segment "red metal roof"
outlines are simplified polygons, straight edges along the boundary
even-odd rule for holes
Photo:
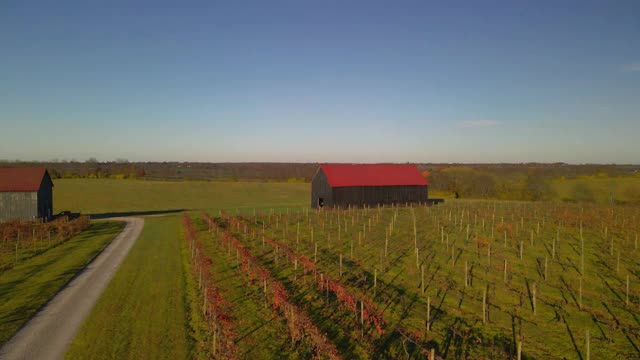
[[[0,192],[27,192],[38,191],[45,175],[49,176],[45,168],[0,168]]]
[[[333,187],[364,186],[386,186],[409,185],[426,186],[428,183],[419,171],[416,165],[408,164],[321,164],[320,167],[327,177],[329,184]]]

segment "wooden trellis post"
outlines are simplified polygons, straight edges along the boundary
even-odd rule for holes
[[[589,330],[586,330],[586,360],[590,360],[590,337]]]
[[[579,279],[579,309],[582,309],[582,275]]]
[[[426,328],[427,334],[430,330],[431,316],[431,309],[430,311],[431,306],[430,301],[430,297],[428,297],[427,300],[427,317]]]
[[[629,276],[627,273],[626,280],[626,299],[625,303],[628,308],[629,302],[629,287],[630,289],[629,282]]]
[[[483,315],[482,313],[483,324],[486,323],[486,314],[487,316],[486,306],[487,290],[486,285],[483,290]]]
[[[504,271],[503,280],[506,284],[507,280],[507,259],[504,259]]]
[[[469,282],[468,281],[468,265],[466,260],[465,263],[464,272],[465,288],[468,287]]]
[[[425,285],[424,280],[424,265],[422,265],[421,268],[421,293],[424,294],[424,289]]]

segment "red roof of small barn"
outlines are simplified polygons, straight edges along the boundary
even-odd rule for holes
[[[331,187],[368,186],[401,186],[405,185],[416,186],[426,186],[428,183],[419,171],[416,165],[406,164],[321,164],[320,167],[325,174]]]
[[[45,168],[0,168],[0,192],[27,192],[38,191],[45,175],[49,176]]]

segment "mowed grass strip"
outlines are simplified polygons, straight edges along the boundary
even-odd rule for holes
[[[145,219],[145,226],[141,235],[87,319],[71,345],[66,357],[70,359],[181,359],[190,358],[190,344],[187,328],[188,319],[185,300],[184,268],[180,254],[182,249],[181,240],[182,236],[178,216]]]
[[[63,243],[50,249],[45,252],[19,264],[14,268],[5,272],[0,275],[0,344],[4,343],[27,321],[69,281],[81,270],[119,234],[125,225],[121,222],[93,222],[87,230]]]

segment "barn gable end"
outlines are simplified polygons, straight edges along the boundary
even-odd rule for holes
[[[333,207],[333,189],[330,185],[328,181],[327,177],[322,168],[319,168],[314,177],[312,181],[311,206],[312,208],[329,207]]]
[[[0,168],[0,222],[16,219],[26,220],[28,221],[40,219],[47,220],[51,219],[53,214],[53,183],[46,169],[42,168]]]

